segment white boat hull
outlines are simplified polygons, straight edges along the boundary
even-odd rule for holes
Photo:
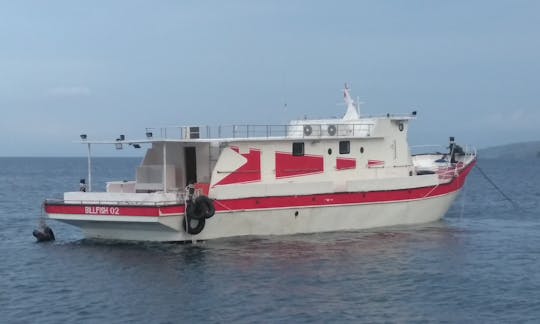
[[[124,216],[120,222],[110,218],[106,221],[95,218],[77,219],[76,215],[49,216],[82,229],[86,237],[104,239],[144,241],[180,241],[205,240],[225,237],[249,235],[282,235],[364,229],[368,228],[425,223],[441,219],[447,211],[459,192],[455,191],[443,195],[421,199],[393,202],[321,207],[287,208],[227,212],[227,211],[218,212],[214,217],[207,219],[204,229],[200,234],[192,235],[185,232],[182,228],[183,216],[168,216],[154,217],[160,221],[151,219],[141,222],[139,218],[129,219]]]
[[[362,229],[389,226],[426,223],[441,219],[447,211],[457,195],[457,191],[442,196],[426,199],[386,203],[308,208],[299,209],[291,208],[266,211],[252,211],[229,213],[221,213],[207,221],[204,231],[195,237],[198,239],[206,239],[242,235],[286,235],[302,233],[310,233]],[[181,234],[187,239],[192,239],[185,233]]]

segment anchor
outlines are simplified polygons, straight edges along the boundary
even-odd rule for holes
[[[37,240],[37,242],[41,242],[54,241],[55,237],[53,232],[51,228],[46,225],[44,225],[38,229],[34,230],[32,234]]]
[[[34,230],[32,234],[37,240],[37,242],[43,242],[54,241],[55,237],[53,232],[51,228],[45,223],[45,220],[43,214],[44,205],[42,203],[41,209],[41,213],[39,221],[39,228]]]

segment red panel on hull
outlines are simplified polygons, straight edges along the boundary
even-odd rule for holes
[[[301,176],[320,173],[324,172],[324,163],[323,156],[314,155],[294,156],[290,153],[276,152],[275,156],[276,174],[276,178],[281,178]]]
[[[217,183],[213,186],[222,185],[235,184],[252,182],[256,182],[261,180],[261,151],[256,149],[250,149],[248,154],[240,154],[248,160],[244,164]],[[231,147],[232,150],[239,152],[239,147]]]
[[[383,191],[359,192],[348,192],[306,195],[290,196],[264,197],[256,197],[236,199],[220,200],[215,200],[216,211],[234,211],[239,210],[243,211],[257,209],[295,208],[314,207],[324,207],[344,205],[384,203],[412,200],[420,200],[452,193],[460,189],[464,184],[466,177],[476,162],[473,162],[463,169],[459,175],[450,182],[436,186],[406,189]]]
[[[384,161],[380,160],[368,160],[368,168],[377,167],[384,167],[385,163]]]
[[[356,167],[356,159],[352,158],[337,158],[336,161],[336,169],[339,170],[355,169]]]

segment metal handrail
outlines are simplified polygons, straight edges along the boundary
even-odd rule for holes
[[[411,151],[415,149],[419,149],[436,148],[442,149],[442,152],[432,152],[414,153],[411,155],[421,155],[439,153],[448,153],[447,151],[443,151],[449,149],[443,145],[433,144],[429,144],[427,145],[414,145],[410,146]],[[476,156],[477,154],[477,150],[475,146],[470,145],[466,144],[463,148],[465,153],[465,155],[469,155]]]
[[[236,124],[213,126],[204,125],[172,126],[157,128],[147,128],[146,131],[153,131],[154,138],[171,139],[179,138],[182,139],[210,139],[215,138],[219,139],[228,138],[308,138],[362,136],[372,136],[375,124],[372,122],[350,123],[333,123],[330,121],[318,121],[311,124],[301,121],[297,124]],[[305,126],[309,126],[311,131],[306,131]],[[328,130],[331,125],[334,129]]]
[[[150,206],[177,205],[182,205],[183,201],[174,200],[154,201],[139,201],[101,200],[76,200],[54,199],[47,199],[43,202],[46,204],[55,204],[78,205],[118,205],[141,206]]]

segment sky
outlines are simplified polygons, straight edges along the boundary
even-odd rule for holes
[[[175,125],[212,125],[237,123],[284,124],[292,119],[343,116],[346,108],[341,104],[343,83],[350,84],[353,98],[360,97],[362,114],[373,115],[418,111],[418,117],[411,126],[409,135],[410,145],[446,144],[450,135],[459,142],[480,148],[516,142],[540,140],[540,1],[380,1],[234,1],[0,1],[0,134],[3,138],[0,156],[85,156],[87,147],[74,143],[82,132],[92,139],[113,139],[124,133],[127,138],[144,138],[145,128]],[[96,155],[114,156],[118,154],[111,146],[97,149]],[[142,150],[123,150],[122,155],[141,155]]]

